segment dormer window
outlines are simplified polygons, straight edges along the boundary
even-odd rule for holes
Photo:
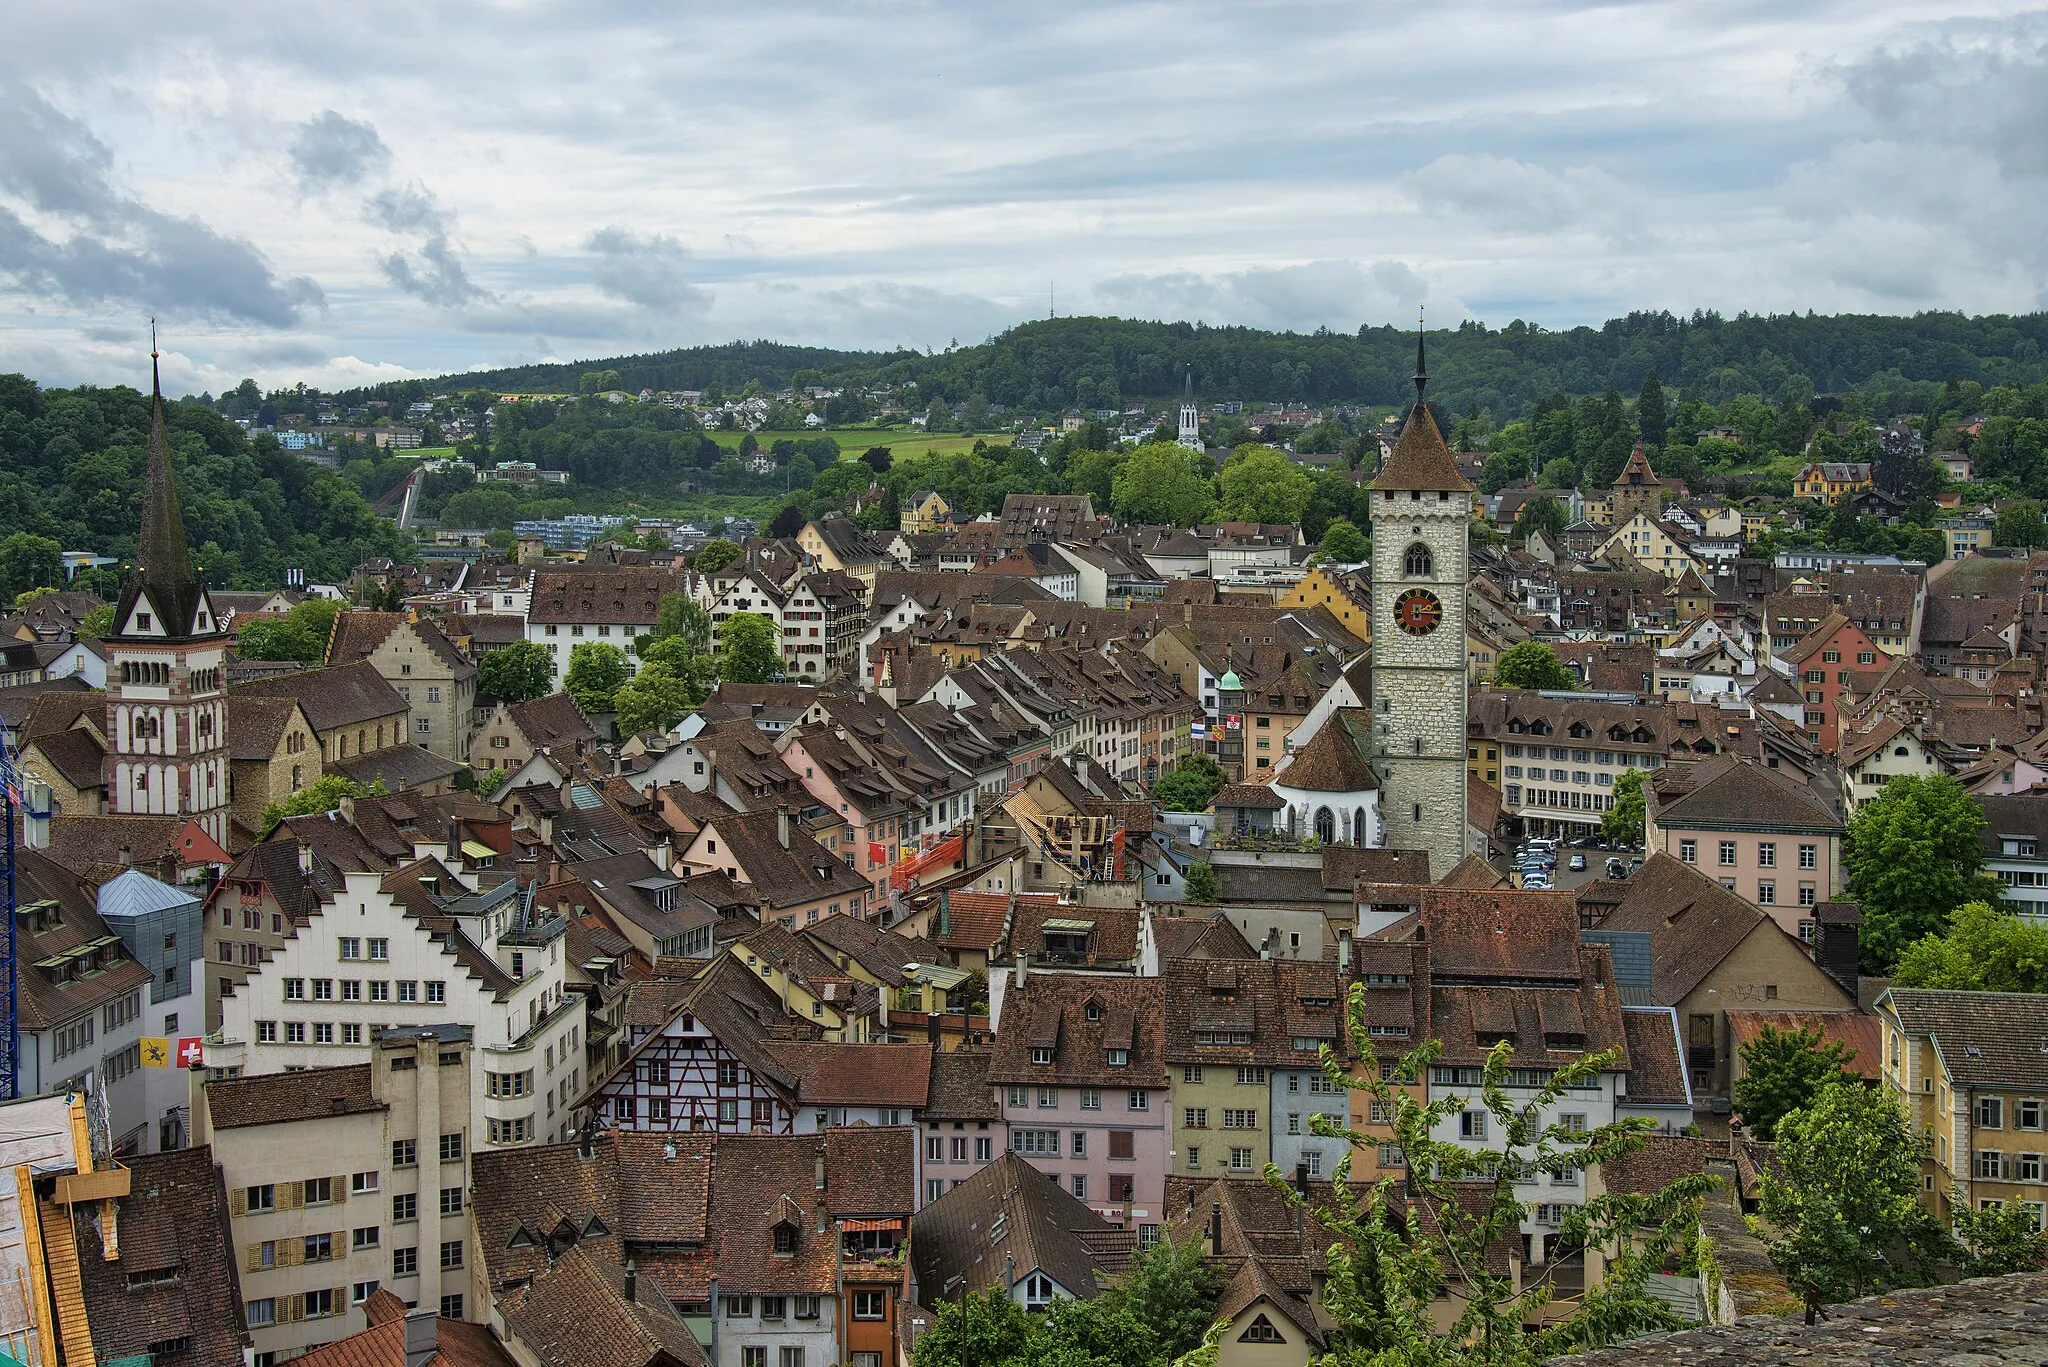
[[[1101,1009],[1100,1004],[1092,1000],[1084,1005],[1084,1013],[1085,1019],[1090,1022],[1095,1022],[1101,1019]]]
[[[1129,1053],[1126,1049],[1114,1048],[1107,1051],[1107,1066],[1115,1068],[1128,1067]]]
[[[1030,1060],[1033,1065],[1040,1066],[1048,1066],[1052,1064],[1054,1051],[1048,1047],[1033,1047],[1030,1053]]]
[[[136,630],[147,631],[151,629],[152,621],[151,614],[144,612],[137,612],[134,618]]]
[[[797,1251],[797,1232],[794,1226],[786,1221],[776,1225],[773,1230],[773,1252],[776,1256],[787,1257],[793,1256]]]

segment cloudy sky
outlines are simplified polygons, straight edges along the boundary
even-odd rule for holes
[[[0,365],[53,383],[138,381],[150,315],[163,325],[167,388],[215,390],[240,378],[336,385],[532,360],[593,357],[749,336],[853,347],[965,343],[1056,309],[1295,328],[1403,321],[1426,299],[1432,320],[1594,322],[1629,309],[2024,312],[2048,306],[2048,21],[2039,5],[1880,0],[1572,4],[1565,0],[1302,3],[776,3],[310,0],[11,0],[0,50]]]

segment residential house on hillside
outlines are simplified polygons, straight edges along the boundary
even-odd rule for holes
[[[559,693],[517,704],[500,703],[478,732],[472,749],[473,763],[481,769],[517,772],[536,755],[544,753],[566,757],[580,756],[599,743],[600,737],[567,693]]]
[[[537,571],[534,576],[526,620],[526,640],[545,646],[554,657],[556,679],[566,678],[573,646],[587,642],[605,642],[630,653],[634,638],[657,630],[661,598],[684,589],[682,577],[674,570],[645,568],[595,571]]]
[[[794,823],[786,806],[774,810],[713,816],[677,853],[678,862],[692,871],[722,873],[758,899],[762,922],[775,921],[792,930],[842,912],[857,916],[868,914],[872,891],[863,878]]]
[[[1813,908],[1829,899],[1842,880],[1841,848],[1844,825],[1829,797],[1790,774],[1734,756],[1718,756],[1695,764],[1663,770],[1645,785],[1647,850],[1662,852],[1708,876],[1765,911],[1789,934],[1808,941],[1813,935]]]

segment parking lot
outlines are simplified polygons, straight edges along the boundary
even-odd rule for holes
[[[1606,861],[1611,857],[1621,857],[1625,867],[1630,859],[1641,857],[1641,851],[1592,848],[1578,850],[1561,847],[1555,851],[1556,865],[1549,873],[1549,886],[1555,890],[1575,890],[1587,883],[1606,878]],[[1519,848],[1510,851],[1494,861],[1517,887],[1522,886],[1522,877],[1517,864],[1523,851]],[[1587,867],[1583,870],[1575,871],[1569,867],[1573,855],[1584,855]]]

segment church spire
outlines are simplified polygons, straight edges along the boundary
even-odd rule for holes
[[[196,586],[172,471],[154,325],[152,321],[152,380],[151,423],[141,525],[138,537],[137,556],[139,574],[163,609],[187,596],[186,586]]]
[[[1186,370],[1186,376],[1184,390],[1184,404],[1191,403],[1193,399],[1192,380],[1192,368],[1190,365]]]
[[[1418,305],[1418,335],[1415,373],[1413,377],[1416,393],[1416,405],[1424,404],[1424,394],[1428,381],[1425,352],[1425,336],[1423,306]]]

